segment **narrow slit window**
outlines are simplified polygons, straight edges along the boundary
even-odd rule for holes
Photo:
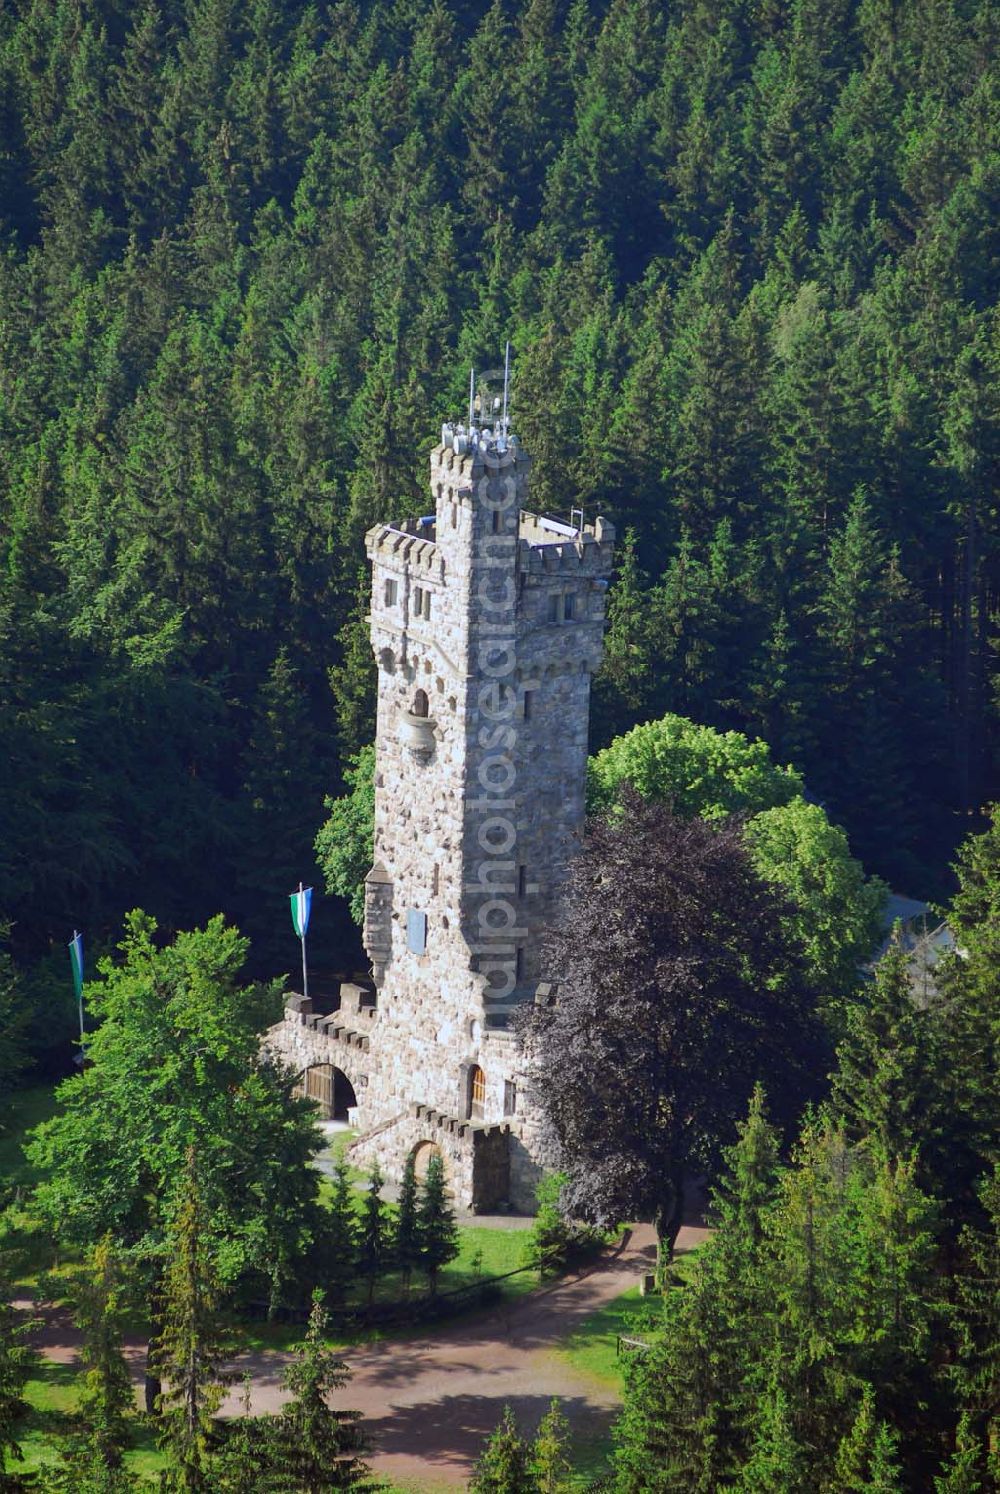
[[[419,618],[422,614],[423,606],[423,597],[424,595],[423,588],[419,586],[415,586],[413,592],[413,615]]]
[[[492,514],[492,532],[496,534],[500,533],[502,528],[502,516],[501,512],[498,508],[494,508]]]
[[[388,579],[385,581],[384,594],[384,602],[386,606],[393,606],[397,603],[398,587],[398,582],[394,579]]]
[[[505,1080],[504,1085],[504,1116],[511,1116],[516,1114],[517,1100],[517,1091],[516,1082],[509,1080]]]
[[[523,981],[525,972],[524,968],[525,964],[523,946],[518,946],[515,955],[515,978],[518,985]]]
[[[559,622],[561,619],[561,595],[558,593],[554,593],[549,596],[549,622]]]
[[[563,616],[565,621],[574,620],[576,613],[576,596],[572,593],[567,593],[563,599]]]
[[[532,719],[534,690],[525,690],[523,694],[523,720],[527,721]]]
[[[429,620],[431,616],[431,593],[428,589],[423,591],[423,612],[424,618]]]
[[[518,868],[518,895],[523,897],[526,893],[527,887],[527,868],[525,864],[521,864]]]

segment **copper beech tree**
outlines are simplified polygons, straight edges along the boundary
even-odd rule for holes
[[[562,1198],[570,1212],[599,1224],[645,1216],[656,1222],[662,1264],[671,1254],[682,1219],[685,1176],[711,1166],[720,1146],[731,1142],[757,1079],[765,1078],[777,1112],[793,1116],[825,1068],[825,1043],[799,949],[789,942],[784,897],[754,871],[738,820],[681,819],[669,807],[628,794],[612,821],[590,821],[586,845],[571,867],[559,922],[546,943],[545,962],[558,992],[552,1004],[538,1002],[525,1016],[535,1098],[568,1180]]]

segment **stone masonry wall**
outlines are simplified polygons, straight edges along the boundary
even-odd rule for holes
[[[517,1208],[531,1209],[543,1159],[517,1040],[504,1028],[517,1002],[530,999],[539,978],[538,949],[583,825],[590,682],[602,656],[606,582],[612,563],[614,532],[602,519],[580,531],[527,511],[531,461],[513,438],[503,454],[487,447],[460,456],[444,444],[430,454],[434,515],[374,527],[365,540],[372,565],[371,637],[378,668],[374,864],[366,884],[365,940],[378,993],[364,1029],[365,1047],[294,1011],[273,1033],[271,1043],[294,1063],[329,1062],[342,1069],[356,1089],[362,1135],[353,1150],[358,1161],[377,1157],[389,1177],[399,1178],[406,1155],[423,1140],[439,1145],[460,1204],[485,1208],[505,1197]],[[486,1091],[471,1123],[471,1086],[478,1069]]]

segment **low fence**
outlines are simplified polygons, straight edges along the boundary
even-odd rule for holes
[[[487,1306],[504,1300],[503,1284],[530,1271],[544,1277],[546,1266],[564,1268],[598,1253],[604,1242],[595,1242],[592,1249],[579,1248],[568,1252],[564,1246],[545,1253],[540,1259],[496,1276],[485,1276],[433,1294],[425,1291],[384,1303],[360,1304],[326,1304],[331,1329],[350,1332],[376,1327],[392,1327],[457,1315],[473,1308]],[[273,1306],[260,1300],[244,1303],[244,1310],[256,1317],[287,1322],[307,1322],[309,1315],[309,1304]],[[622,1247],[629,1237],[626,1231],[618,1248]]]

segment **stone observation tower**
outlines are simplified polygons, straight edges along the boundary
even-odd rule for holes
[[[304,1086],[327,1101],[328,1113],[347,1108],[359,1134],[350,1158],[362,1166],[377,1158],[390,1178],[399,1178],[407,1155],[415,1151],[419,1171],[434,1148],[441,1151],[457,1204],[486,1211],[503,1203],[530,1210],[539,1171],[530,1101],[520,1075],[519,1045],[508,1020],[517,1004],[539,997],[538,947],[583,824],[590,681],[602,657],[606,586],[612,563],[614,529],[599,517],[592,526],[562,523],[527,511],[531,461],[499,409],[491,426],[479,425],[471,399],[469,423],[445,427],[429,461],[434,514],[373,527],[365,539],[372,566],[371,639],[378,667],[374,863],[367,877],[364,943],[371,962],[371,983],[341,986],[339,1010],[325,1017],[295,997],[268,1042],[299,1069],[325,1068],[329,1082]]]

